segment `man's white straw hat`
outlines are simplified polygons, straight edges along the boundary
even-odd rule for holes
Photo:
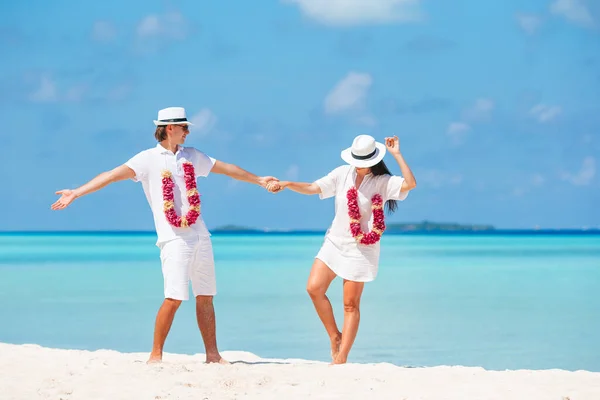
[[[157,120],[154,120],[154,124],[157,126],[164,126],[173,124],[182,125],[193,125],[187,118],[185,108],[181,107],[168,107],[158,111],[158,115]]]

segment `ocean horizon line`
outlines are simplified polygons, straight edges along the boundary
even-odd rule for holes
[[[600,229],[592,228],[588,229],[564,228],[527,229],[511,228],[501,229],[497,228],[492,230],[394,230],[386,232],[387,235],[428,235],[432,236],[441,235],[448,236],[452,235],[469,236],[491,236],[514,235],[600,235]],[[95,236],[93,235],[152,236],[156,236],[155,230],[130,230],[108,229],[106,230],[0,230],[0,236],[21,235],[62,235],[67,236],[80,235]],[[322,235],[326,233],[326,229],[291,229],[287,230],[279,229],[249,229],[231,230],[209,229],[210,235],[219,236],[252,235],[252,236],[273,235]]]

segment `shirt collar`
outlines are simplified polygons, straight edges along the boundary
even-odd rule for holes
[[[169,150],[164,147],[159,143],[157,143],[156,148],[159,152],[161,154],[174,154]],[[177,151],[180,151],[184,148],[178,145],[178,147]]]

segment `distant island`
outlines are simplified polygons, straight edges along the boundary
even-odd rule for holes
[[[265,230],[234,225],[226,225],[210,230],[213,232],[265,232]]]
[[[469,231],[494,231],[495,227],[491,225],[479,225],[452,223],[441,223],[426,221],[418,223],[392,223],[387,225],[387,232],[407,232],[424,231],[428,232],[437,231],[442,231],[446,232],[451,231],[458,231],[462,232]]]
[[[469,232],[494,231],[495,227],[491,225],[448,223],[441,223],[426,221],[415,223],[392,223],[387,225],[386,232],[398,233],[403,232]],[[261,229],[235,225],[224,225],[211,230],[212,232],[219,233],[254,233],[277,232],[299,232],[296,230],[279,230]],[[319,230],[313,230],[316,232]]]

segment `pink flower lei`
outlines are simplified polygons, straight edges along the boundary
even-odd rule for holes
[[[187,192],[187,196],[190,207],[186,215],[180,217],[174,209],[174,195],[173,191],[175,186],[173,179],[172,174],[169,170],[163,170],[162,174],[163,208],[166,218],[171,225],[175,227],[188,227],[194,224],[197,220],[200,214],[200,196],[196,184],[196,180],[194,168],[191,162],[183,162],[184,178]]]
[[[348,207],[348,212],[350,219],[350,230],[353,236],[358,243],[366,245],[371,245],[378,242],[386,228],[384,219],[383,202],[381,195],[377,194],[373,195],[371,200],[372,204],[373,220],[373,230],[365,234],[362,230],[360,223],[361,216],[358,201],[358,193],[357,188],[353,187],[347,191]]]

